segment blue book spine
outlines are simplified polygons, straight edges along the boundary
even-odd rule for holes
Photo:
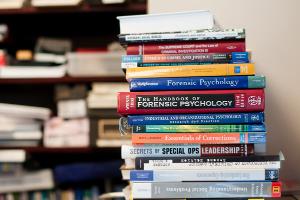
[[[130,181],[154,181],[154,175],[152,170],[131,170],[130,173]]]
[[[213,124],[259,124],[264,122],[264,112],[259,112],[257,113],[226,113],[204,114],[186,114],[164,115],[129,115],[127,119],[130,126],[137,125],[188,125]]]
[[[265,76],[226,76],[228,77],[221,76],[218,77],[196,77],[174,78],[148,78],[132,79],[129,81],[130,85],[130,91],[148,91],[181,90],[203,90],[224,89],[237,89],[260,88],[265,88]]]
[[[266,132],[250,133],[252,132],[248,133],[248,138],[246,138],[246,134],[241,133],[240,136],[240,142],[243,143],[253,144],[266,143]]]

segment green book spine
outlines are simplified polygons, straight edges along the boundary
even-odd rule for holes
[[[263,124],[255,125],[240,124],[236,125],[137,125],[132,127],[133,134],[134,133],[194,133],[199,133],[220,132],[265,132],[265,125]]]

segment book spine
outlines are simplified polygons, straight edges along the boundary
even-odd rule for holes
[[[142,67],[128,68],[126,72],[126,79],[139,78],[148,78],[179,77],[183,77],[206,76],[228,76],[255,75],[255,71],[254,64],[250,63],[242,63],[240,64],[217,64],[201,65],[201,68],[197,65],[170,66],[150,67]]]
[[[191,125],[196,124],[194,125],[201,124],[259,124],[264,122],[264,112],[259,112],[257,113],[237,113],[203,114],[197,114],[165,115],[128,115],[127,120],[129,126],[138,125]]]
[[[195,91],[176,91],[154,92],[122,92],[118,93],[118,112],[123,115],[138,114],[155,114],[198,113],[230,112],[258,112],[264,110],[264,93],[263,89],[253,89],[251,90],[229,90]]]
[[[197,144],[185,145],[178,145],[139,145],[135,146],[127,145],[122,145],[121,151],[121,155],[122,159],[130,158],[145,157],[169,157],[167,156],[179,157],[196,156],[200,157],[207,156],[211,157],[224,156],[246,156],[254,154],[254,144],[229,144],[225,145],[219,144],[211,144],[213,145],[205,144],[201,145]]]
[[[122,65],[121,63],[122,68],[136,67],[145,66],[166,66],[174,64],[176,65],[180,65],[180,63],[208,63],[249,63],[249,57],[248,52],[234,52],[232,53],[214,53],[192,54],[180,54],[176,55],[172,54],[164,54],[142,55],[126,55],[122,56]]]
[[[184,163],[188,163],[192,164],[197,163],[216,163],[243,162],[259,162],[276,161],[280,161],[280,156],[278,155],[257,155],[253,156],[243,157],[238,156],[222,157],[215,157],[213,158],[205,156],[206,157],[201,157],[201,158],[197,156],[191,157],[174,157],[174,156],[162,158],[163,157],[140,157],[136,158],[137,163],[145,163],[154,162],[161,163],[159,162]]]
[[[266,84],[265,77],[263,76],[224,76],[220,77],[193,77],[171,78],[143,78],[131,79],[129,80],[130,86],[130,91],[155,91],[184,90],[202,90],[225,89],[237,89],[260,88],[264,88]]]
[[[266,132],[258,132],[256,133],[252,132],[250,133],[175,133],[177,134],[171,133],[145,134],[141,134],[137,133],[132,135],[132,143],[135,144],[217,144],[215,143],[224,144],[236,144],[243,143],[241,144],[262,143],[266,142]]]
[[[215,169],[201,170],[175,170],[169,169],[171,170],[130,170],[130,181],[135,182],[181,182],[186,181],[184,182],[191,181],[262,181],[266,180],[271,181],[277,181],[279,177],[279,169],[229,169],[220,171]]]
[[[227,30],[215,31],[210,30],[198,31],[185,32],[161,33],[156,33],[134,34],[120,34],[119,37],[119,42],[122,44],[149,43],[147,42],[162,42],[185,41],[189,41],[194,40],[192,41],[214,40],[234,40],[245,39],[245,29],[225,29]]]
[[[267,130],[266,129],[264,124],[254,125],[245,125],[234,124],[230,125],[136,125],[132,126],[132,133],[196,133],[221,132],[264,132]]]
[[[168,198],[172,198],[176,199],[181,198],[228,198],[232,199],[235,198],[258,197],[281,197],[281,182],[253,182],[247,181],[249,182],[165,182],[167,183],[157,182],[150,183],[144,182],[136,182],[132,183],[132,198],[137,199]]]
[[[162,162],[162,160],[159,160],[159,162],[155,162],[155,161],[147,163],[144,163],[142,170],[167,170],[171,169],[176,170],[199,170],[216,169],[220,170],[233,169],[279,169],[280,167],[280,161],[273,161],[251,162],[237,162],[215,163],[196,163],[198,164],[190,163],[172,163],[168,161]]]
[[[128,45],[126,50],[128,55],[138,55],[159,54],[185,54],[208,53],[223,53],[240,52],[244,52],[246,49],[245,45],[245,41],[242,40],[238,41],[200,41],[173,43],[148,43],[134,44]]]

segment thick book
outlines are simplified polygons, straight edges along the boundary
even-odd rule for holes
[[[129,44],[126,49],[127,55],[137,55],[160,54],[184,54],[207,53],[225,53],[238,52],[242,52],[246,51],[245,40],[226,40],[222,41],[191,41],[183,42],[161,43],[145,43],[133,44]]]
[[[130,182],[172,182],[195,181],[265,181],[263,180],[272,181],[277,181],[279,177],[279,169],[226,169],[220,170],[216,169],[196,170],[177,170],[169,169],[167,170],[130,170]]]
[[[134,78],[159,78],[176,77],[180,77],[209,76],[242,76],[255,75],[255,68],[253,63],[242,63],[240,64],[216,64],[194,65],[170,66],[148,67],[142,67],[128,68],[126,71],[126,79],[128,80]]]
[[[195,77],[165,78],[136,78],[129,80],[130,86],[130,91],[158,91],[181,90],[204,90],[225,89],[238,89],[261,88],[265,88],[266,84],[265,76],[226,76],[208,77],[204,77],[198,76],[200,77]]]
[[[132,144],[217,144],[215,143],[224,144],[240,144],[238,143],[246,144],[266,143],[266,132],[232,132],[230,133],[175,133],[177,134],[171,133],[156,133],[158,134],[140,133],[132,134]]]
[[[168,144],[170,145],[165,144],[157,145],[158,144],[153,145],[149,144],[150,145],[122,145],[121,150],[121,155],[122,159],[130,158],[145,157],[181,157],[194,156],[203,157],[208,156],[212,157],[225,156],[246,156],[253,155],[255,151],[255,144],[202,144],[204,145],[196,144]]]
[[[132,198],[137,199],[150,199],[154,198],[158,199],[169,198],[228,198],[257,197],[281,197],[281,182],[269,182],[263,181],[259,182],[245,182],[241,181],[239,182],[171,182],[161,183],[157,182],[151,183],[140,182],[132,183]]]
[[[120,34],[134,34],[143,33],[164,32],[168,32],[180,30],[185,31],[200,29],[212,29],[214,26],[214,20],[213,16],[211,12],[207,10],[194,10],[196,11],[176,12],[165,13],[153,14],[139,15],[121,16],[117,17],[120,23]]]
[[[199,114],[180,114],[158,115],[128,115],[125,119],[129,126],[138,125],[191,125],[196,124],[194,125],[201,124],[260,124],[264,122],[264,112],[257,112],[255,113],[221,113]]]
[[[128,44],[145,43],[152,43],[157,42],[155,43],[164,42],[168,42],[191,41],[195,41],[212,40],[216,41],[217,40],[236,40],[245,39],[245,29],[241,28],[234,28],[232,29],[211,29],[197,30],[177,32],[170,32],[152,33],[130,34],[120,34],[119,37],[119,42],[124,45]]]
[[[230,112],[259,112],[263,111],[265,102],[264,97],[264,89],[250,89],[248,90],[218,90],[196,91],[175,91],[153,92],[122,92],[118,93],[118,113],[122,115],[141,114],[158,114],[201,113]]]
[[[233,169],[231,168],[238,169],[279,169],[281,166],[281,162],[280,157],[276,155],[272,155],[262,156],[254,155],[256,156],[238,157],[237,156],[231,157],[171,157],[139,157],[135,159],[135,170],[170,170],[168,169],[176,170],[187,170],[191,169],[195,170],[210,169]]]
[[[190,65],[212,64],[225,63],[249,63],[249,56],[248,52],[233,52],[231,53],[212,53],[190,54],[162,54],[140,55],[126,55],[122,56],[121,68],[124,69],[136,67],[140,67],[163,66],[167,66]]]
[[[232,124],[230,125],[136,125],[132,126],[132,133],[201,133],[201,132],[205,133],[214,132],[212,133],[221,132],[265,132],[266,130],[265,125],[263,124],[254,124],[250,125],[246,124]]]

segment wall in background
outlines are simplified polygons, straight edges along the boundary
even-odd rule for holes
[[[300,173],[299,169],[300,163],[300,64],[300,0],[294,0],[223,0],[174,0],[170,1],[154,0],[149,0],[148,5],[148,12],[153,13],[192,10],[210,10],[214,15],[217,22],[224,28],[246,28],[247,42],[247,49],[252,50],[252,58],[255,63],[258,74],[264,74],[267,78],[266,101],[266,120],[268,131],[268,153],[275,153],[282,151],[286,158],[281,173],[283,179],[295,179],[300,181]]]

